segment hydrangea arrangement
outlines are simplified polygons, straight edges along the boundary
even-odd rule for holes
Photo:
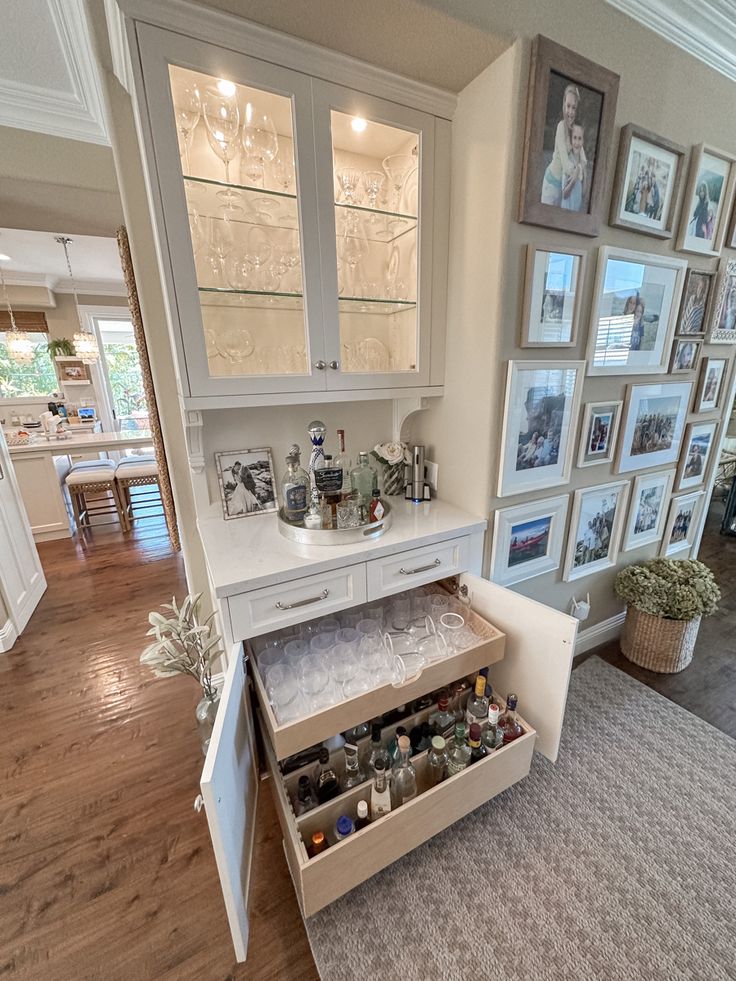
[[[617,575],[614,588],[617,596],[642,612],[672,620],[685,621],[713,614],[721,597],[720,590],[710,569],[700,561],[694,560],[654,559],[645,563],[631,565]]]

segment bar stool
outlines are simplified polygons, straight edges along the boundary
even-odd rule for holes
[[[110,460],[82,461],[74,465],[64,481],[69,491],[75,520],[78,530],[82,530],[91,527],[90,516],[100,514],[116,514],[123,530],[128,530],[126,515],[115,478],[115,463]],[[91,504],[87,499],[87,495],[97,495],[109,492],[112,497],[112,503]]]
[[[164,513],[160,492],[158,465],[154,456],[136,456],[122,459],[115,470],[115,478],[118,488],[118,492],[128,529],[135,518],[142,516],[141,512],[161,509],[160,514]],[[134,500],[129,490],[133,487],[155,486],[155,492],[136,495]],[[134,506],[138,509],[138,515],[134,514]]]

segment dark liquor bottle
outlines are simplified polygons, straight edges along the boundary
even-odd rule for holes
[[[518,698],[517,694],[509,693],[506,700],[507,706],[506,710],[500,717],[498,723],[498,728],[502,731],[504,745],[523,735],[524,730],[516,717],[516,710],[518,702]]]
[[[320,804],[324,803],[336,797],[340,792],[340,787],[339,780],[335,771],[329,761],[329,752],[326,747],[322,747],[315,779],[315,785],[317,797]]]
[[[368,803],[362,799],[357,805],[357,815],[354,824],[355,830],[356,832],[367,826],[370,822],[368,811]]]
[[[329,847],[324,834],[322,831],[318,831],[312,834],[310,845],[307,848],[307,853],[310,858],[314,857],[324,851]]]
[[[317,801],[312,789],[310,780],[308,776],[304,775],[299,777],[298,783],[297,796],[294,809],[297,816],[303,814],[317,806]]]
[[[481,741],[481,729],[477,722],[470,725],[469,741],[470,751],[470,758],[469,765],[479,761],[487,755],[488,751]]]

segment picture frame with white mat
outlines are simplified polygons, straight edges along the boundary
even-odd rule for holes
[[[578,489],[574,495],[563,577],[567,583],[615,566],[619,550],[629,491],[629,481],[625,479],[600,485]]]
[[[524,297],[520,335],[520,347],[525,348],[538,347],[553,348],[576,346],[578,327],[582,312],[582,296],[586,266],[587,252],[565,246],[543,248],[531,242],[526,250]]]
[[[688,557],[696,540],[702,503],[705,497],[704,491],[696,491],[691,493],[675,496],[671,500],[660,552],[660,557],[671,557],[676,556],[680,558]]]
[[[496,510],[494,517],[493,539],[490,577],[492,581],[504,586],[512,585],[558,569],[561,561],[570,494]]]
[[[633,483],[629,511],[623,538],[622,551],[628,551],[660,541],[663,535],[670,497],[675,477],[675,470],[669,470],[637,475]]]

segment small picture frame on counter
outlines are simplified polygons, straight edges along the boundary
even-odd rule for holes
[[[277,511],[276,487],[271,449],[267,447],[214,453],[224,517],[227,520]]]

